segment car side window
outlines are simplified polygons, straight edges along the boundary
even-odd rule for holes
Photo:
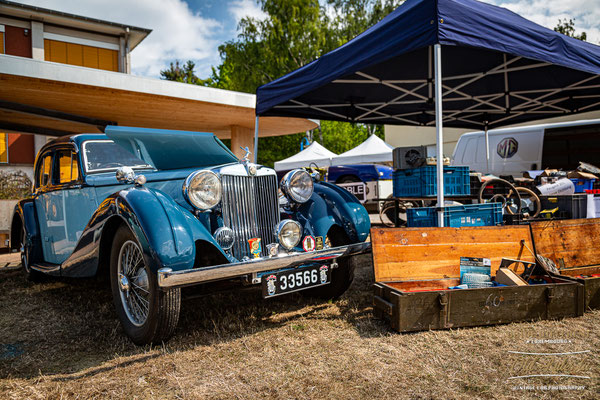
[[[55,177],[57,184],[65,184],[78,181],[79,177],[79,170],[78,166],[77,157],[69,150],[60,150],[55,153],[57,170],[57,174]]]
[[[48,153],[43,156],[38,173],[36,180],[36,184],[37,188],[46,186],[51,183],[51,174],[52,154]]]

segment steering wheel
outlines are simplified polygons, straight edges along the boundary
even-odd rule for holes
[[[502,203],[502,207],[508,214],[517,215],[521,214],[522,200],[519,191],[509,182],[503,179],[497,178],[493,178],[483,183],[479,191],[479,202],[482,203],[498,202]]]

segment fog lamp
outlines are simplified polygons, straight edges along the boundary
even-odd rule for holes
[[[301,225],[296,221],[290,219],[286,219],[288,220],[281,221],[277,227],[277,237],[280,243],[285,249],[290,250],[296,246],[297,246],[300,241],[301,237],[302,229]]]

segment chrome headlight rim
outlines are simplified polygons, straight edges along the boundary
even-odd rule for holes
[[[311,197],[314,192],[314,183],[311,176],[306,170],[302,169],[295,169],[285,174],[281,181],[281,189],[288,199],[294,202],[301,204],[307,202]],[[305,174],[311,184],[310,193],[306,198],[301,198],[297,197],[297,193],[292,190],[291,183],[294,178],[298,174]]]
[[[205,211],[213,209],[221,203],[222,199],[222,183],[220,175],[211,170],[199,170],[191,173],[185,180],[182,188],[184,197],[188,203],[197,209]],[[190,195],[190,189],[193,182],[199,175],[211,175],[215,178],[218,183],[219,187],[219,192],[217,201],[214,202],[214,204],[206,204],[204,205],[195,203]]]
[[[286,219],[281,221],[280,221],[276,228],[276,236],[279,244],[285,249],[289,251],[295,248],[301,242],[303,229],[301,224],[297,221],[290,219]],[[289,224],[292,224],[296,226],[298,230],[299,234],[298,235],[298,239],[294,245],[289,247],[285,245],[285,242],[281,238],[281,233],[284,227]]]

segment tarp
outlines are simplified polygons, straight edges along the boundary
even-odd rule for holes
[[[283,171],[297,168],[308,167],[312,164],[316,164],[316,166],[322,168],[331,166],[331,159],[338,156],[327,149],[317,142],[314,142],[300,152],[288,158],[274,163],[274,169],[277,171]]]
[[[301,68],[258,88],[256,114],[260,116],[293,116],[366,123],[393,124],[435,125],[433,78],[433,44],[442,44],[442,69],[444,113],[444,126],[481,129],[486,121],[493,127],[574,113],[600,109],[600,47],[561,34],[536,24],[506,9],[472,0],[408,0],[377,24],[344,45]]]
[[[332,160],[332,165],[342,165],[368,163],[373,163],[392,162],[392,155],[393,147],[375,135],[371,135],[370,137],[360,144],[352,149],[339,155]]]

